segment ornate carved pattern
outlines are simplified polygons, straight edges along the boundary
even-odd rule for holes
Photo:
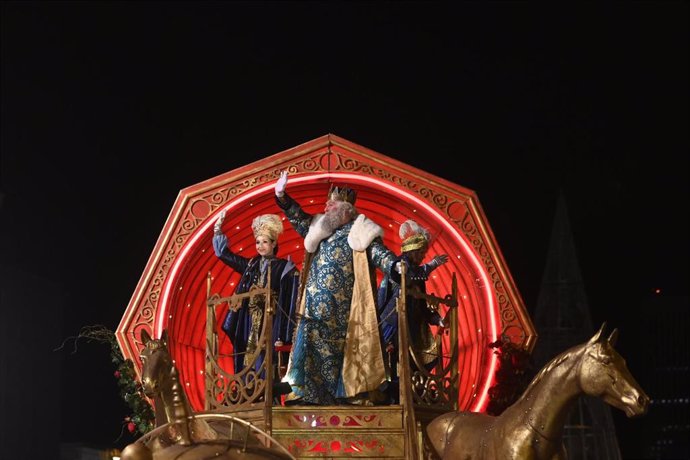
[[[493,285],[493,289],[499,308],[500,317],[503,331],[509,327],[519,329],[522,333],[522,337],[526,339],[527,335],[523,327],[518,321],[518,317],[515,308],[506,290],[501,276],[495,264],[493,257],[476,225],[473,216],[468,212],[460,222],[452,220],[459,229],[465,234],[482,261]]]
[[[428,187],[424,186],[413,180],[396,174],[386,169],[346,157],[341,153],[334,153],[334,157],[338,160],[334,169],[339,170],[373,176],[393,183],[398,186],[402,187],[418,195],[425,200],[432,203],[441,210],[446,207],[449,199],[447,195],[439,193]]]
[[[348,415],[339,414],[329,415],[319,415],[311,413],[306,414],[292,414],[288,419],[288,426],[296,428],[341,428],[345,427],[350,428],[380,428],[384,425],[380,414],[370,414],[360,415],[356,414]],[[361,408],[356,410],[361,412]]]
[[[222,369],[218,362],[217,350],[213,346],[207,350],[206,361],[206,403],[209,410],[216,410],[229,407],[234,408],[244,407],[260,402],[265,395],[268,385],[272,385],[272,379],[267,378],[268,359],[263,360],[257,369],[256,363],[266,349],[271,347],[267,345],[274,311],[273,301],[269,300],[266,304],[264,315],[263,327],[257,343],[257,351],[246,364],[244,368],[239,372],[231,374]],[[265,297],[270,295],[270,269],[266,288],[253,288],[244,293],[223,297],[216,294],[211,295],[207,301],[211,325],[209,330],[216,331],[215,307],[223,303],[227,303],[230,309],[237,310],[241,307],[241,303],[245,299],[257,296]],[[207,337],[207,343],[213,343],[213,337]]]
[[[388,437],[370,436],[362,434],[356,439],[352,439],[352,435],[347,437],[334,435],[326,437],[292,437],[288,440],[279,435],[275,436],[284,443],[291,454],[301,457],[346,456],[372,458],[381,458],[401,455],[404,449],[398,446],[390,439],[385,439]]]
[[[412,403],[418,406],[448,410],[452,410],[457,396],[456,392],[459,375],[454,370],[454,366],[458,359],[458,351],[457,342],[453,343],[452,338],[449,350],[443,351],[443,337],[437,335],[434,340],[440,346],[442,358],[431,371],[427,370],[417,350],[408,344],[410,360],[414,365],[414,370],[409,378],[412,398]],[[412,289],[409,291],[412,297],[425,298],[429,304],[435,303],[436,307],[442,302],[452,308],[457,308],[458,302],[458,293],[456,281],[453,277],[452,293],[443,298],[416,292]],[[448,314],[451,318],[450,328],[457,331],[457,318],[456,309]],[[400,347],[404,346],[402,342],[402,335]]]
[[[452,377],[450,371],[449,367],[447,373],[440,377],[434,374],[430,374],[423,370],[414,372],[411,377],[411,386],[415,404],[427,407],[443,408],[451,411],[456,397],[453,393],[455,387],[454,383],[458,381],[458,376]]]

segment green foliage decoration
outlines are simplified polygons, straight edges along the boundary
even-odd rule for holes
[[[109,345],[111,361],[116,368],[114,375],[117,380],[120,396],[127,404],[131,411],[131,415],[123,419],[130,433],[138,432],[142,435],[154,429],[155,417],[153,408],[143,393],[142,386],[136,378],[136,374],[132,360],[124,358],[113,331],[102,325],[83,326],[78,335],[70,338],[75,340],[75,352],[77,341],[81,339],[89,341],[95,341]]]

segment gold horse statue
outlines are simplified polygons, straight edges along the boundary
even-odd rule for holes
[[[167,344],[167,331],[164,331],[160,339],[152,339],[146,331],[142,331],[141,338],[144,347],[139,355],[142,361],[142,387],[146,396],[153,399],[156,419],[156,428],[125,448],[121,456],[121,460],[176,460],[208,458],[219,460],[246,459],[272,459],[289,460],[294,458],[267,433],[251,424],[228,414],[214,413],[199,414],[194,412],[179,381],[178,373],[169,352]]]
[[[434,419],[427,427],[427,435],[437,454],[443,459],[474,460],[566,460],[567,454],[562,439],[565,423],[571,409],[582,394],[598,397],[610,405],[624,411],[629,418],[646,414],[649,398],[631,375],[623,358],[614,348],[618,333],[616,328],[607,339],[604,334],[605,322],[598,331],[588,342],[573,347],[558,355],[549,362],[532,381],[519,400],[495,417],[485,414],[459,411],[446,413]]]

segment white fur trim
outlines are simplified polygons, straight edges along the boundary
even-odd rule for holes
[[[383,228],[362,214],[360,214],[354,222],[348,236],[348,243],[353,250],[358,251],[365,251],[367,248],[376,237],[383,237]]]
[[[316,252],[321,241],[329,236],[333,233],[325,228],[324,227],[324,214],[316,214],[313,218],[310,224],[310,227],[304,241],[305,249],[310,253]]]
[[[383,237],[383,228],[362,214],[360,214],[355,220],[348,236],[348,243],[351,248],[356,251],[365,251],[375,237]],[[329,236],[334,232],[327,230],[324,226],[324,214],[316,214],[310,223],[310,227],[304,241],[305,249],[310,253],[316,252],[321,241]]]

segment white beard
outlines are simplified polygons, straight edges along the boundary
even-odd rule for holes
[[[344,225],[348,222],[347,218],[343,217],[340,213],[336,212],[326,212],[322,221],[324,230],[329,231],[331,235],[336,229]]]

